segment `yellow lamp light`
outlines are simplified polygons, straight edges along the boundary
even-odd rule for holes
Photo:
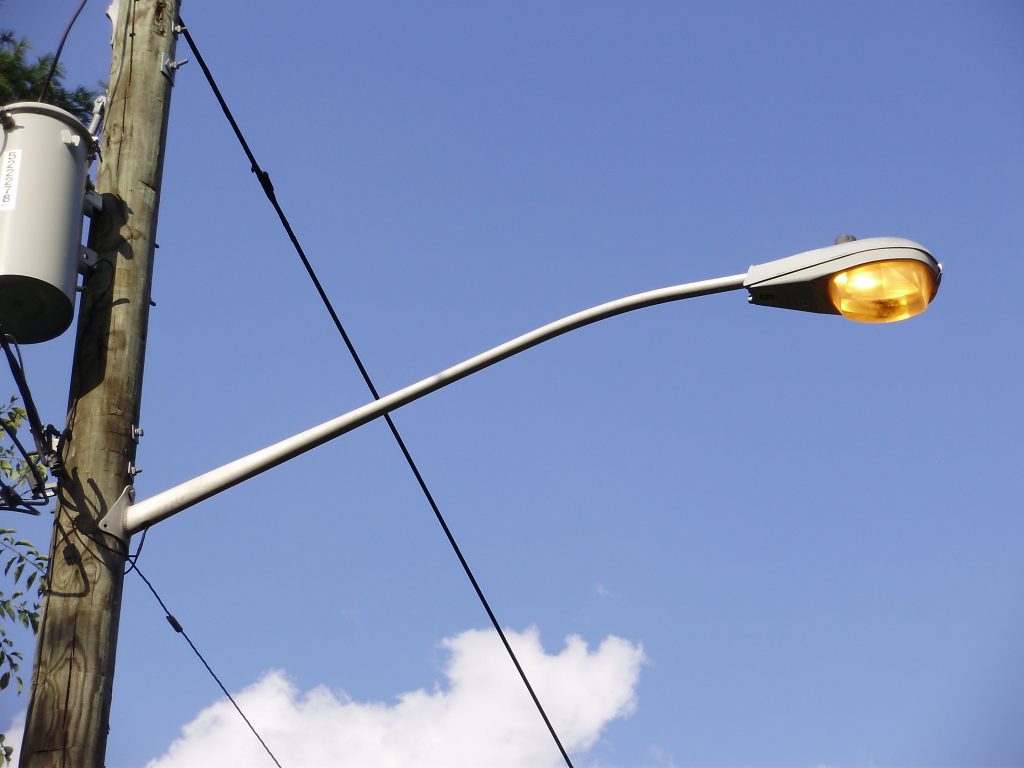
[[[906,319],[924,312],[936,291],[935,273],[931,267],[922,261],[906,259],[873,262],[837,273],[828,282],[829,297],[840,314],[850,320],[869,323],[885,323]]]
[[[942,273],[941,265],[922,245],[902,238],[886,237],[857,240],[845,235],[833,245],[750,267],[743,284],[749,291],[751,304],[839,315],[858,322],[883,323],[905,319],[922,313],[936,295]]]

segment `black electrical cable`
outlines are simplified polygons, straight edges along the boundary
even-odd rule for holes
[[[126,575],[137,567],[137,562],[140,557],[149,530],[148,528],[143,530],[138,546],[134,555],[129,555],[128,557],[129,567],[125,569],[124,574]]]
[[[36,447],[36,455],[41,458],[46,457],[46,431],[42,425],[24,374],[23,362],[20,351],[15,342],[17,356],[12,349],[8,334],[0,327],[0,342],[25,406],[25,412]],[[6,419],[0,419],[0,426],[8,436],[30,470],[35,481],[32,491],[34,498],[45,497],[45,489],[46,479],[19,439],[12,425]],[[29,505],[19,497],[19,503]],[[6,489],[3,495],[8,498],[9,494]]]
[[[36,463],[32,461],[23,445],[17,437],[17,432],[6,419],[0,417],[0,426],[10,439],[15,447],[21,455],[25,463],[29,468],[36,482],[32,490],[34,495],[43,495],[46,481],[45,478],[39,471]]]
[[[0,327],[0,344],[6,356],[16,384],[21,395],[30,429],[40,458],[46,456],[49,451],[49,447],[46,443],[46,430],[43,426],[26,379],[19,348],[17,358],[12,350],[8,334]]]
[[[0,510],[5,511],[11,511],[34,515],[41,514],[17,492],[14,487],[0,480]]]
[[[189,31],[179,17],[179,27],[250,163],[252,171],[256,176],[333,321],[373,398],[379,401],[380,395],[337,314],[277,199],[268,173],[261,168],[237,124]],[[429,505],[449,542],[491,622],[522,680],[568,768],[574,768],[571,760],[524,671],[469,565],[454,537],[390,414],[384,414],[385,420]]]
[[[81,0],[81,2],[64,31],[43,85],[38,98],[39,103],[44,101],[46,94],[49,89],[52,79],[57,70],[59,61],[64,45],[71,30],[85,6],[88,0]]]
[[[282,768],[278,760],[219,678],[185,631],[180,623],[169,610],[155,589],[133,561],[134,570],[149,589],[165,613],[165,617],[176,633],[181,634],[192,650],[225,695],[278,768]]]

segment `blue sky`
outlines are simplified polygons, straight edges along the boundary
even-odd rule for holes
[[[543,346],[397,412],[396,420],[502,622],[528,649],[563,720],[590,713],[574,755],[577,766],[1023,766],[1024,523],[1019,504],[1019,235],[1024,164],[1023,5],[1014,2],[336,3],[313,6],[226,2],[186,4],[181,11],[382,393],[391,391],[567,313],[640,290],[742,272],[751,264],[826,245],[839,233],[907,236],[928,246],[947,270],[937,301],[922,318],[892,326],[859,326],[836,318],[750,307],[739,293],[709,297],[617,318]],[[501,675],[477,634],[488,622],[384,426],[375,423],[153,528],[139,564],[231,691],[245,690],[284,762],[317,759],[295,751],[373,701],[398,724],[414,691],[431,703],[391,740],[412,740],[384,757],[345,750],[365,766],[427,754],[446,764],[560,764],[541,722],[493,677],[467,711],[454,705],[464,667]],[[173,94],[146,373],[138,493],[146,496],[368,401],[367,394],[193,62],[180,69]],[[126,579],[107,765],[177,765],[169,746],[220,694],[137,578]],[[63,421],[73,333],[25,350],[28,375],[45,421]],[[100,2],[87,6],[64,51],[70,81],[106,80],[109,27]],[[74,2],[6,0],[1,23],[29,36],[39,53],[54,48]],[[178,747],[240,755],[252,745],[214,710],[206,734]],[[424,713],[447,702],[461,756],[428,753],[415,734],[450,734]],[[560,655],[574,634],[591,650],[578,667]],[[9,723],[26,701],[3,692],[0,722]],[[594,680],[619,697],[598,713]],[[289,720],[299,709],[321,725],[311,734]],[[39,542],[47,527],[17,520]],[[504,737],[522,752],[491,752]]]

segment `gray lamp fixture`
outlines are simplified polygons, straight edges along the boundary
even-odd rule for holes
[[[743,283],[750,293],[749,301],[754,304],[821,313],[838,314],[855,321],[873,323],[891,322],[908,318],[923,312],[936,294],[941,277],[941,266],[925,248],[915,242],[901,238],[883,237],[858,240],[841,237],[835,245],[801,253],[782,259],[750,267]]]

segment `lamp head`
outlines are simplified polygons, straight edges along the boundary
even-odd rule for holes
[[[941,266],[923,246],[902,238],[883,237],[860,240],[849,240],[782,259],[750,267],[744,282],[751,303],[820,313],[839,314],[852,320],[875,323],[888,322],[909,318],[924,311],[936,294],[942,273]]]

